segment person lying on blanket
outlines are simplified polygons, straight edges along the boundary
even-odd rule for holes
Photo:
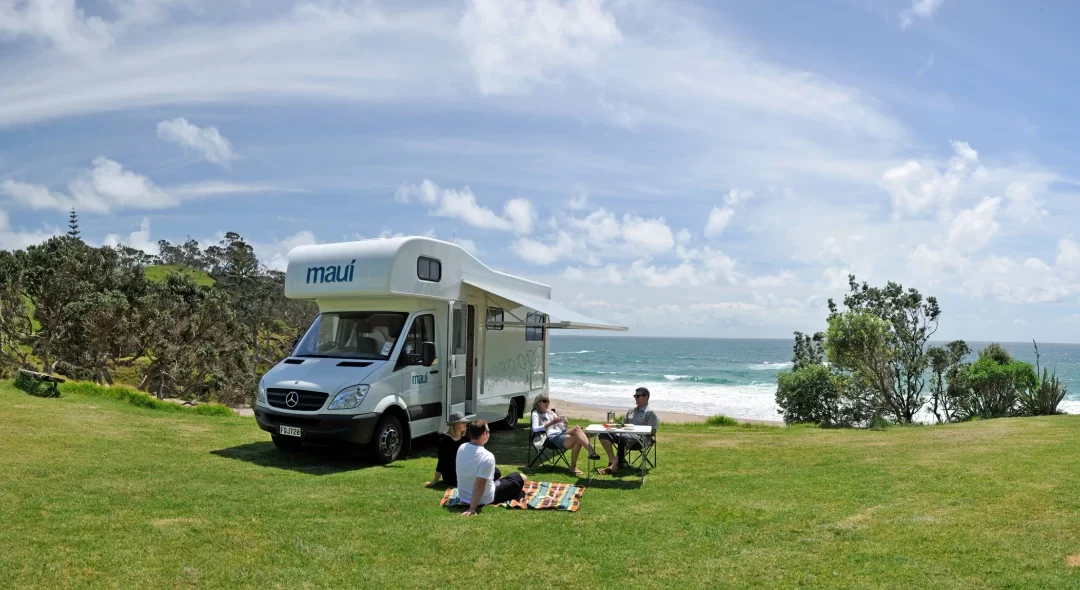
[[[597,471],[603,474],[615,473],[623,461],[627,448],[642,448],[645,442],[644,435],[640,435],[625,433],[605,433],[598,436],[609,458],[609,466]],[[659,420],[655,412],[648,407],[650,391],[644,387],[638,387],[634,394],[635,406],[626,412],[625,424],[650,426],[655,429],[659,425]],[[613,444],[617,446],[617,457],[613,452]]]
[[[590,458],[595,461],[601,458],[589,443],[588,438],[584,431],[578,426],[567,428],[567,418],[558,416],[550,406],[550,400],[547,394],[541,394],[536,397],[531,415],[531,429],[533,433],[546,431],[547,441],[571,451],[570,472],[578,477],[586,475],[577,468],[578,455],[582,449],[586,449]]]
[[[498,504],[520,498],[527,478],[518,472],[496,479],[496,463],[493,454],[483,447],[491,437],[487,421],[478,419],[468,423],[467,431],[470,441],[459,448],[456,457],[456,470],[458,478],[458,500],[469,505],[463,516],[475,515],[481,505]]]

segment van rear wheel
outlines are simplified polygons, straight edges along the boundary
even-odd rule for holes
[[[400,420],[395,416],[386,413],[379,421],[369,445],[369,453],[374,461],[381,464],[388,464],[399,458],[404,445],[404,432]]]
[[[514,399],[509,401],[507,413],[502,425],[504,429],[511,430],[516,428],[517,423],[521,416],[521,412],[518,406],[518,401]]]

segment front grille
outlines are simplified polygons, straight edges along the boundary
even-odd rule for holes
[[[329,396],[327,393],[290,389],[276,389],[272,388],[267,390],[267,400],[270,406],[277,408],[301,411],[315,411],[321,409]],[[297,393],[298,398],[298,402],[294,407],[290,407],[286,402],[288,395],[293,392]]]

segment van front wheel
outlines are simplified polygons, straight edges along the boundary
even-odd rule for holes
[[[372,459],[378,463],[388,464],[399,458],[404,445],[404,431],[398,418],[387,413],[380,420],[373,434],[369,449]]]

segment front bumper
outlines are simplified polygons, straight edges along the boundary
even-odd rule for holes
[[[302,433],[302,439],[309,442],[344,442],[367,445],[378,422],[379,415],[373,413],[356,415],[304,415],[281,412],[261,407],[255,407],[255,417],[260,428],[273,434],[279,434],[279,425],[299,427]]]

